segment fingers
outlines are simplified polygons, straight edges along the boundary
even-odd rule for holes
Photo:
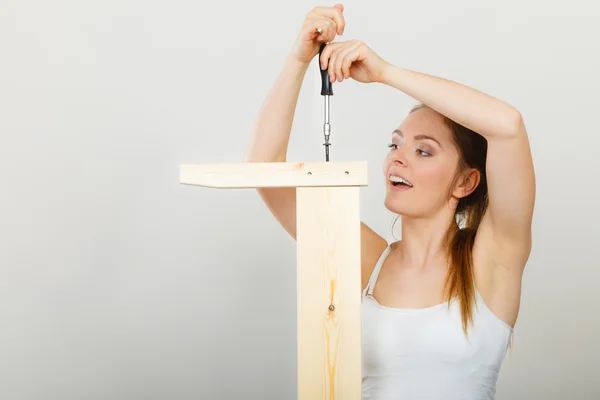
[[[353,61],[357,59],[359,54],[354,51],[360,46],[360,41],[346,41],[348,42],[333,43],[327,44],[321,55],[321,67],[328,70],[331,82],[336,80],[341,81],[350,77],[350,67]]]
[[[322,52],[320,60],[321,62],[321,67],[324,69],[329,69],[331,64],[331,60],[330,57],[333,57],[333,52],[334,54],[335,50],[342,46],[344,46],[344,44],[349,42],[341,42],[337,43],[330,43],[326,45]],[[329,70],[329,73],[331,73],[331,70]]]
[[[337,28],[335,23],[333,20],[325,18],[317,18],[315,19],[311,19],[309,20],[312,25],[313,33],[317,38],[321,42],[326,42],[333,41],[336,36],[336,32]],[[321,34],[317,33],[320,28],[322,32]]]
[[[333,7],[322,7],[318,6],[312,9],[311,13],[315,14],[316,19],[320,19],[319,17],[331,20],[335,23],[335,28],[334,32],[339,35],[343,34],[345,26],[345,19],[343,15],[343,5],[337,5]]]
[[[352,44],[345,47],[339,51],[339,55],[336,59],[336,63],[334,69],[335,76],[337,77],[340,82],[344,79],[348,79],[350,76],[350,68],[353,62],[357,60],[359,54],[357,50],[361,43],[356,42]]]
[[[332,51],[330,58],[329,57],[328,73],[330,77],[330,81],[333,82],[337,79],[338,81],[340,76],[336,74],[336,70],[335,69],[336,63],[339,58],[340,54],[340,50],[344,50],[343,49],[348,47],[348,43],[342,43],[334,49]]]

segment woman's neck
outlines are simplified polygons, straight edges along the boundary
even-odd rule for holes
[[[415,268],[424,268],[442,263],[445,265],[447,256],[447,249],[445,239],[449,228],[454,221],[454,213],[442,210],[438,214],[430,216],[426,218],[417,218],[402,216],[402,239],[399,244],[399,251],[402,262]]]

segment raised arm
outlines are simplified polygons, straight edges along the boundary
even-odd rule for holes
[[[470,87],[443,78],[404,69],[389,64],[382,75],[382,83],[398,89],[442,114],[485,137],[488,142],[488,148],[486,169],[489,201],[488,209],[482,225],[489,224],[495,241],[504,249],[510,251],[513,257],[519,258],[524,262],[512,264],[522,266],[529,255],[531,247],[531,228],[536,189],[534,170],[528,137],[522,116],[518,110],[504,102]]]
[[[333,7],[316,7],[308,13],[296,42],[281,72],[263,105],[255,123],[244,162],[286,162],[286,154],[297,101],[303,79],[312,60],[318,53],[322,42],[331,42],[337,34],[341,34],[346,26],[343,14],[343,6],[337,4]],[[257,190],[262,199],[278,221],[291,236],[296,240],[296,188],[262,188]],[[366,286],[369,277],[377,259],[387,245],[387,241],[361,221],[361,263],[362,289]],[[318,29],[322,29],[322,34],[318,34]],[[315,68],[315,74],[319,71]]]

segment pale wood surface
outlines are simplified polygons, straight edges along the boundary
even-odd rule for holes
[[[180,166],[180,183],[190,185],[218,188],[296,187],[297,248],[298,400],[361,400],[361,369],[362,365],[361,328],[361,245],[359,197],[359,187],[368,185],[367,162],[305,162],[253,163],[231,164],[189,164]]]
[[[298,370],[298,400],[361,400],[361,291],[359,187],[311,187],[297,189],[297,244]]]
[[[230,164],[185,164],[180,166],[180,183],[184,184],[217,188],[248,188],[271,187],[327,187],[350,186],[366,186],[368,182],[367,163],[363,161],[357,162],[253,162]]]

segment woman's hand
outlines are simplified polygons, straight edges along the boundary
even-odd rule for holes
[[[319,50],[321,43],[330,42],[334,40],[337,34],[341,35],[345,27],[345,20],[343,15],[344,7],[340,3],[332,7],[315,7],[307,14],[300,32],[294,44],[292,55],[296,60],[305,63],[310,63]],[[322,33],[317,32],[320,28]]]
[[[359,82],[365,83],[382,82],[382,78],[385,70],[390,64],[384,60],[364,43],[364,42],[357,40],[352,40],[344,42],[332,43],[327,44],[323,50],[320,59],[321,67],[328,70],[331,83],[336,80],[340,82],[345,79],[352,78]]]

